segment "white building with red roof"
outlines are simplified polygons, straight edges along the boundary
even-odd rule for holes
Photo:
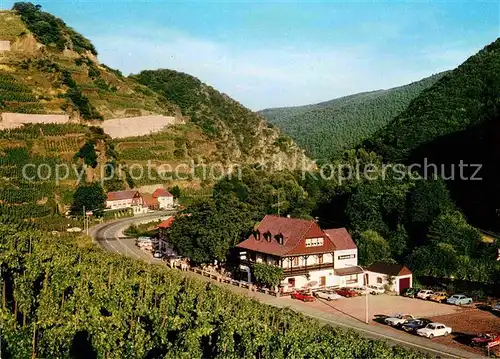
[[[132,208],[134,214],[144,213],[147,212],[148,208],[141,194],[136,190],[124,190],[126,191],[107,192],[106,207],[109,210],[117,210],[121,209]]]
[[[261,262],[282,267],[284,271],[284,276],[282,284],[287,290],[326,287],[333,287],[358,286],[363,284],[363,270],[357,266],[358,254],[357,247],[345,228],[331,229],[323,231],[315,221],[270,215],[266,215],[247,239],[237,245],[240,252],[241,268],[249,273],[249,282],[252,264]]]
[[[162,188],[158,188],[153,192],[152,197],[158,201],[159,203],[159,208],[162,209],[172,209],[174,206],[174,198],[172,194],[166,190]]]

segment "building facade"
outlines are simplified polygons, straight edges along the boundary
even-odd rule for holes
[[[156,199],[159,203],[159,208],[162,209],[172,209],[174,206],[174,199],[173,195],[166,190],[162,188],[159,188],[153,192],[152,197]]]
[[[111,210],[115,210],[128,208],[132,208],[134,214],[138,214],[147,212],[148,208],[142,196],[138,191],[134,190],[125,190],[127,191],[108,192],[107,195],[106,205],[106,209]]]
[[[356,245],[345,228],[333,229],[323,231],[315,221],[267,215],[256,227],[251,235],[237,246],[240,252],[241,269],[247,273],[247,280],[252,282],[251,268],[253,263],[264,263],[283,267],[284,275],[281,285],[284,291],[323,287],[331,287],[358,286],[363,284],[363,270],[357,266],[358,255]]]
[[[391,291],[401,294],[406,289],[412,287],[413,283],[412,278],[412,273],[410,269],[403,265],[394,263],[376,262],[367,267],[366,271],[368,279],[368,284],[387,287]]]

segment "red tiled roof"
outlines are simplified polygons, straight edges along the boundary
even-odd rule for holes
[[[166,190],[162,188],[159,188],[155,190],[152,195],[154,198],[163,197],[173,197],[173,195]]]
[[[110,201],[122,200],[131,199],[137,194],[137,190],[126,190],[128,191],[108,192],[107,195],[107,200]]]
[[[147,194],[146,192],[146,194],[142,194],[142,196],[147,206],[152,206],[159,205],[159,202],[157,198],[154,198],[151,194]]]
[[[335,275],[340,276],[344,276],[358,274],[363,273],[363,271],[360,267],[354,266],[349,267],[336,269],[334,269]]]
[[[334,229],[328,229],[323,231],[330,239],[334,245],[336,250],[341,250],[356,249],[357,247],[350,235],[345,228],[338,228]]]
[[[401,264],[394,263],[380,262],[375,262],[365,269],[368,271],[394,276],[408,275],[412,274],[411,270],[405,266]]]
[[[160,228],[165,229],[170,228],[174,221],[174,217],[172,216],[166,220],[160,223],[157,227],[158,228]]]
[[[256,239],[253,233],[245,240],[237,245],[238,248],[280,256],[285,256],[296,252],[296,248],[306,236],[309,232],[314,233],[314,236],[323,235],[323,233],[315,221],[294,218],[280,217],[272,215],[266,215],[256,228],[260,233],[260,240]],[[318,253],[329,252],[333,250],[333,246],[329,246],[329,240],[325,246],[319,250],[311,247],[304,250],[305,252]],[[283,235],[283,244],[279,244],[275,237],[279,234]],[[268,232],[273,236],[270,241],[264,238],[264,234]]]

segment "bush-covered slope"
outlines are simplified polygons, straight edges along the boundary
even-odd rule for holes
[[[159,93],[169,101],[178,105],[184,115],[189,117],[190,121],[199,126],[208,137],[217,140],[217,149],[224,154],[224,159],[241,159],[256,162],[265,161],[280,153],[292,156],[301,152],[289,138],[281,135],[277,129],[268,126],[263,117],[251,111],[225,94],[221,93],[194,77],[187,74],[166,69],[144,71],[132,77],[140,83]]]
[[[344,150],[356,146],[386,124],[397,115],[405,109],[412,100],[442,77],[444,73],[441,73],[407,85],[386,90],[381,90],[356,94],[313,105],[283,108],[267,109],[261,112],[269,122],[276,125],[289,135],[300,145],[305,148],[309,155],[314,158],[326,159],[337,156]]]
[[[498,218],[498,209],[500,205],[498,178],[500,158],[500,39],[498,39],[470,58],[416,98],[404,112],[364,144],[366,147],[382,155],[386,160],[410,163],[430,163],[438,166],[428,168],[428,172],[436,171],[445,177],[454,199],[463,210],[473,224],[480,227],[500,230],[500,222]]]
[[[456,69],[446,74],[434,85],[421,93],[399,116],[378,132],[367,142],[367,146],[372,148],[387,159],[397,161],[407,159],[412,150],[421,145],[448,134],[466,129],[498,114],[500,94],[500,37],[475,55],[471,57]]]

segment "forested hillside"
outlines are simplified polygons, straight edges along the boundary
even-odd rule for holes
[[[308,154],[313,158],[326,160],[339,155],[343,150],[354,147],[373,134],[406,108],[411,101],[419,95],[422,91],[431,86],[445,74],[441,73],[407,85],[386,90],[381,90],[356,94],[317,104],[297,107],[267,109],[260,112],[271,123],[277,126],[290,136],[300,145],[305,148]]]
[[[402,161],[408,163],[423,163],[426,158],[429,163],[437,163],[437,171],[446,178],[453,197],[472,222],[480,227],[500,230],[498,212],[500,205],[498,178],[500,158],[499,124],[500,116],[500,38],[471,57],[456,69],[447,74],[413,101],[407,109],[365,143],[365,147],[375,151],[389,161]],[[477,168],[481,165],[480,171],[472,178]],[[467,166],[460,170],[459,166],[461,162]]]
[[[217,151],[222,154],[224,160],[234,159],[257,162],[266,162],[270,159],[277,162],[280,152],[290,157],[301,153],[291,139],[281,134],[274,128],[269,126],[262,117],[254,113],[226,95],[203,83],[196,78],[187,74],[165,69],[144,71],[132,77],[142,84],[160,94],[170,101],[178,105],[184,115],[189,117],[190,121],[199,126],[208,137],[217,140]]]

